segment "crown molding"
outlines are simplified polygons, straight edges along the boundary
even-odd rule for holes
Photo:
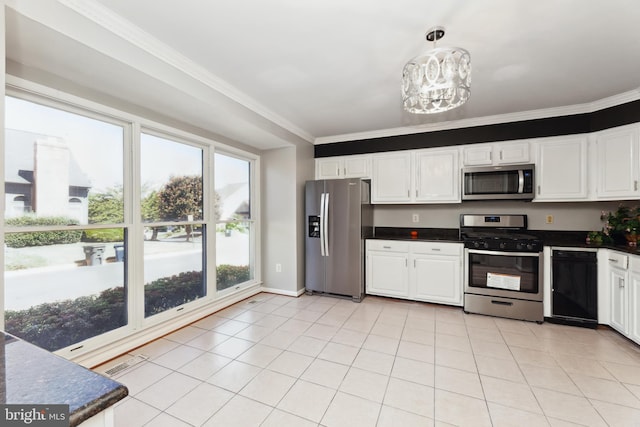
[[[165,63],[207,86],[271,122],[283,128],[308,142],[313,142],[315,137],[267,108],[256,100],[250,97],[227,82],[217,77],[198,64],[161,42],[151,35],[120,16],[101,4],[93,0],[56,0],[62,5],[88,19],[108,31]]]
[[[568,106],[526,111],[481,117],[448,121],[415,126],[384,129],[370,132],[362,132],[315,138],[314,144],[316,145],[397,136],[432,132],[437,131],[514,122],[590,113],[640,99],[640,88],[620,94],[589,103]]]

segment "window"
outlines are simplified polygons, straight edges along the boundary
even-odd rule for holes
[[[219,153],[215,142],[65,95],[64,100],[73,99],[74,104],[10,88],[6,99],[4,156],[5,168],[5,207],[2,233],[5,243],[3,285],[5,330],[46,349],[65,355],[79,355],[195,310],[255,284],[256,248],[253,176],[258,162],[255,157],[233,149]]]
[[[123,158],[124,126],[62,109],[6,96],[5,167],[5,198],[14,202],[6,205],[5,218],[4,312],[7,331],[51,351],[56,350],[123,326],[127,324],[126,285],[124,263],[116,261],[115,246],[126,244],[123,220]]]
[[[145,318],[202,297],[206,296],[205,256],[206,226],[203,222],[204,203],[203,198],[203,149],[161,137],[143,133],[141,137],[141,220],[145,223],[144,260],[145,304]]]
[[[219,153],[215,153],[215,216],[217,220],[216,235],[216,264],[217,290],[222,291],[254,278],[253,267],[253,221],[251,205],[251,163],[246,160]]]

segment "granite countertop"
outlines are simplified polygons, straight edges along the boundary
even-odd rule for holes
[[[128,391],[125,386],[104,376],[1,331],[0,334],[0,404],[30,404],[34,405],[51,404],[69,404],[70,427],[76,426],[114,404],[128,395]]]
[[[457,243],[461,243],[462,241],[459,236],[459,229],[455,228],[418,228],[396,227],[376,227],[372,239],[391,240],[434,241],[443,241]],[[536,230],[527,230],[525,233],[535,235],[543,241],[544,246],[568,247],[577,248],[602,248],[611,249],[635,255],[640,255],[640,249],[637,247],[633,247],[625,245],[602,245],[586,244],[586,237],[589,231],[558,231]],[[417,237],[412,237],[411,231],[417,232]]]

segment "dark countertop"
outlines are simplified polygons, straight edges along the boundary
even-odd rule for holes
[[[69,404],[70,427],[76,426],[86,420],[111,406],[128,395],[128,391],[125,386],[104,376],[1,331],[0,334],[0,403],[33,405],[52,404]]]
[[[443,241],[457,243],[462,242],[459,236],[459,230],[456,228],[419,228],[397,227],[375,227],[374,236],[370,239],[393,240],[428,241]],[[535,235],[543,241],[544,246],[570,247],[579,248],[602,248],[611,249],[635,255],[640,255],[640,249],[625,245],[605,244],[601,245],[587,244],[585,239],[589,231],[558,231],[536,230],[527,230],[525,233]],[[411,232],[413,231],[417,232],[417,237],[412,237]]]

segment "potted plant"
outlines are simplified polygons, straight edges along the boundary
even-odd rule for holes
[[[602,231],[604,243],[624,244],[626,243],[631,246],[636,246],[640,232],[640,209],[637,207],[631,207],[620,205],[615,212],[607,212],[603,211],[601,215],[601,219],[607,221]]]

